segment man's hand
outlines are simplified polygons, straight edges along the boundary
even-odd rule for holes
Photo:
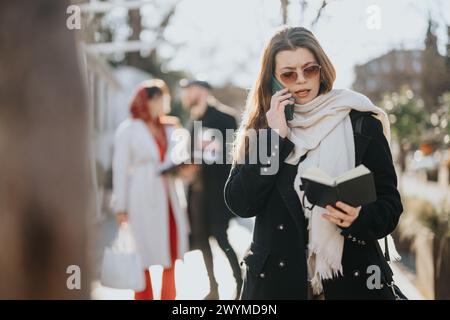
[[[116,220],[118,225],[120,226],[124,223],[128,222],[128,214],[125,210],[124,212],[120,212],[116,214]]]
[[[182,180],[188,184],[194,181],[200,169],[200,166],[196,164],[184,164],[177,169],[177,174]]]

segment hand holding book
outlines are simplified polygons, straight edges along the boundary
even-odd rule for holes
[[[305,173],[301,175],[302,184],[300,188],[304,191],[309,203],[325,208],[328,205],[333,205],[338,201],[343,202],[355,207],[375,201],[376,197],[375,187],[372,173],[364,165],[360,165],[335,178],[331,177],[323,171],[316,167],[309,168]]]
[[[356,207],[356,208],[342,202],[338,201],[336,205],[338,209],[337,209],[330,205],[326,206],[328,213],[322,214],[322,218],[335,224],[341,227],[349,227],[353,222],[359,215],[362,206]]]
[[[335,178],[334,179],[318,168],[314,167],[308,169],[301,177],[302,184],[301,187],[309,203],[327,209],[328,213],[323,215],[324,218],[342,227],[348,227],[355,220],[359,213],[362,205],[367,204],[376,200],[376,192],[372,173],[363,164]]]

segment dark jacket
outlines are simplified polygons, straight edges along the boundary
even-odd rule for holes
[[[276,175],[260,175],[260,169],[266,165],[260,164],[234,164],[224,190],[226,202],[232,212],[241,217],[256,217],[252,244],[245,256],[246,274],[242,299],[304,299],[308,298],[306,251],[308,241],[307,224],[300,201],[292,185],[297,171],[297,167],[283,162],[294,147],[293,143],[286,138],[279,138],[279,144],[270,150],[279,156],[280,169]],[[324,282],[325,299],[388,299],[393,298],[386,284],[389,278],[389,267],[381,254],[376,240],[384,237],[394,230],[403,209],[397,187],[397,180],[389,147],[383,133],[381,122],[369,114],[352,111],[351,116],[354,133],[356,165],[363,164],[373,172],[377,195],[377,201],[363,206],[358,217],[349,228],[343,229],[341,233],[345,238],[342,262],[344,276]],[[370,290],[365,286],[368,277],[367,268],[372,265],[379,265],[382,275],[381,280],[383,284],[382,288]],[[355,130],[355,119],[359,116],[364,116],[364,123],[359,133]]]
[[[202,128],[218,129],[221,133],[223,137],[222,151],[222,164],[202,164],[201,169],[197,178],[189,187],[188,192],[189,203],[188,210],[191,228],[191,237],[193,241],[207,237],[214,232],[214,228],[222,228],[227,226],[229,221],[233,216],[226,205],[223,196],[223,190],[229,174],[231,166],[225,159],[226,153],[226,133],[227,129],[235,130],[237,126],[233,111],[230,107],[222,106],[208,106],[205,112],[201,118],[197,120],[202,122]],[[191,133],[194,140],[194,130],[192,126]]]

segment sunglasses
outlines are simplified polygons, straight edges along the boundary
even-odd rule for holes
[[[321,69],[321,65],[312,65],[305,67],[302,71],[302,72],[304,79],[310,79],[318,75]],[[280,74],[280,78],[284,84],[291,84],[297,81],[298,77],[298,72],[296,71],[287,71]]]

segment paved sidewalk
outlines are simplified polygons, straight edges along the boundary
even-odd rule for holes
[[[416,287],[414,284],[414,275],[407,271],[405,267],[399,262],[391,263],[391,267],[394,273],[394,280],[396,284],[402,291],[410,300],[425,300],[425,298]]]
[[[176,265],[177,299],[202,299],[209,291],[209,285],[206,270],[201,252],[197,251],[191,251],[186,254],[184,262],[178,261]],[[212,247],[214,258],[215,271],[219,285],[219,293],[220,299],[231,299],[234,295],[234,288],[235,284],[231,269],[225,256],[216,243],[212,240]],[[238,223],[236,220],[232,220],[228,231],[231,244],[236,251],[239,259],[242,258],[251,241],[252,220],[247,219],[247,221],[242,220]],[[412,276],[399,262],[395,262],[392,266],[396,283],[409,299],[418,300],[423,300],[424,298],[414,285]],[[92,282],[92,299],[134,299],[134,292],[130,290],[119,290],[100,286],[99,280]],[[159,300],[159,291],[161,287],[161,280],[162,268],[157,266],[150,269],[152,277],[155,298]],[[109,236],[113,233],[110,229],[115,227],[113,223],[106,221]],[[193,278],[193,274],[199,275]]]
[[[196,250],[187,253],[183,262],[177,261],[176,266],[177,300],[189,299],[200,300],[209,293],[209,283],[204,262],[203,257],[200,251]],[[235,282],[233,277],[231,268],[225,255],[221,250],[215,241],[211,241],[214,260],[215,273],[219,284],[219,295],[221,300],[225,300],[232,299],[235,294]],[[247,221],[242,224],[238,224],[236,220],[232,220],[228,231],[230,242],[241,260],[251,241],[251,232],[252,224]],[[100,281],[96,280],[92,282],[91,293],[92,299],[98,299],[127,300],[135,298],[132,290],[119,290],[101,286]],[[160,295],[162,267],[156,266],[150,268],[152,279],[155,298],[159,299]],[[115,225],[107,221],[102,222],[108,226],[100,229],[105,232],[105,228],[110,239],[113,231],[108,230],[115,227]],[[97,250],[96,257],[97,263],[101,263],[101,254],[104,248],[100,246]],[[107,241],[102,241],[102,246],[106,245]]]

